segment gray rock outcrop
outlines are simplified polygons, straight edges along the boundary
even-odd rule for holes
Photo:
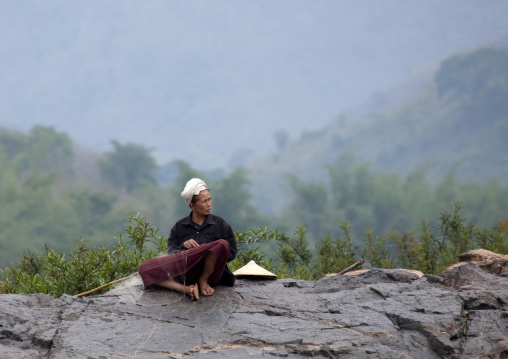
[[[487,273],[474,263],[463,263],[438,275],[418,275],[407,271],[374,269],[355,276],[340,275],[327,277],[315,282],[296,280],[238,280],[234,287],[217,287],[214,295],[193,302],[180,294],[162,289],[146,291],[138,284],[112,290],[105,295],[79,298],[65,295],[60,298],[43,295],[0,295],[0,357],[4,359],[43,358],[53,359],[162,358],[331,358],[508,358],[508,278]]]

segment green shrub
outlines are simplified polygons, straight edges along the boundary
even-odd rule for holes
[[[138,214],[134,214],[126,219],[130,223],[125,230],[130,240],[126,243],[121,234],[118,239],[118,244],[111,248],[102,247],[94,248],[89,246],[81,239],[76,241],[74,249],[67,255],[63,252],[59,253],[47,247],[43,254],[36,254],[29,251],[23,254],[19,263],[13,267],[4,269],[1,274],[0,293],[45,293],[58,297],[64,294],[74,295],[90,290],[137,271],[138,264],[153,257],[166,250],[166,244],[165,239],[157,234],[158,230],[149,224],[146,219]],[[96,294],[103,293],[110,288],[106,288]]]
[[[321,238],[318,244],[317,249],[316,259],[313,263],[314,271],[313,275],[315,278],[319,278],[328,273],[337,273],[353,264],[357,261],[356,254],[359,249],[358,245],[352,245],[351,230],[349,222],[342,222],[340,226],[343,236],[338,238],[332,239],[330,235]]]
[[[480,228],[470,223],[459,214],[462,207],[461,202],[456,202],[452,213],[443,211],[439,218],[440,222],[437,228],[437,233],[433,233],[426,221],[422,221],[421,225],[416,231],[412,230],[400,234],[396,231],[391,233],[388,243],[382,236],[373,241],[369,235],[366,240],[366,246],[362,252],[372,266],[390,268],[395,264],[398,267],[419,270],[425,273],[438,274],[444,269],[457,262],[459,255],[476,248],[481,248],[503,254],[508,253],[508,221],[500,221],[490,230]],[[396,261],[390,261],[390,245],[394,245]]]
[[[237,257],[227,265],[233,271],[247,264],[249,261],[254,260],[257,264],[270,271],[275,271],[274,262],[274,257],[269,258],[269,254],[264,252],[261,248],[261,245],[267,244],[271,246],[271,243],[278,240],[283,235],[276,230],[275,231],[269,230],[265,227],[259,227],[257,230],[249,229],[242,231],[238,231],[234,230],[238,250]]]

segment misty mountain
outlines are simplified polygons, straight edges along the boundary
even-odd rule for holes
[[[26,130],[36,124],[51,126],[70,135],[80,145],[104,152],[111,148],[110,140],[139,143],[151,148],[159,164],[163,165],[175,159],[184,160],[201,169],[229,168],[244,164],[276,149],[275,135],[290,142],[323,129],[341,113],[347,112],[370,99],[379,104],[386,104],[385,91],[428,64],[438,62],[444,57],[493,41],[507,34],[508,5],[504,0],[476,1],[455,0],[359,2],[327,0],[315,2],[297,0],[241,2],[223,0],[186,2],[159,0],[149,2],[98,0],[71,2],[61,0],[17,2],[3,0],[0,13],[0,125]]]
[[[326,181],[328,174],[327,166],[335,164],[341,159],[361,163],[366,163],[376,171],[393,173],[399,176],[405,176],[418,168],[433,182],[450,174],[463,181],[475,181],[484,183],[493,178],[504,180],[508,177],[508,101],[508,48],[504,47],[480,48],[470,52],[456,54],[418,76],[407,80],[401,87],[413,90],[406,92],[406,100],[397,103],[389,98],[399,98],[400,88],[385,94],[386,100],[397,104],[369,112],[361,118],[349,122],[345,114],[323,130],[305,133],[296,141],[290,142],[287,147],[254,163],[249,166],[255,195],[256,205],[266,212],[279,211],[287,202],[284,189],[288,187],[288,174],[307,181]]]

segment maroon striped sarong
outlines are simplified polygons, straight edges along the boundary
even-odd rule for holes
[[[214,271],[208,280],[209,286],[214,286],[218,284],[223,274],[227,261],[230,248],[229,244],[224,238],[210,243],[202,244],[197,247],[182,251],[174,254],[153,258],[143,262],[139,266],[139,274],[141,275],[145,288],[149,288],[152,285],[167,279],[173,279],[182,284],[190,285],[196,283],[203,270],[204,260],[205,255],[209,252],[214,252],[217,257]]]

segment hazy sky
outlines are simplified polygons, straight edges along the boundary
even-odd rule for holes
[[[368,100],[375,91],[387,91],[411,72],[458,51],[464,51],[508,35],[508,1],[422,0],[375,1],[321,0],[235,1],[231,0],[181,1],[158,0],[146,1],[68,0],[22,1],[0,0],[0,125],[27,130],[35,124],[49,125],[69,134],[76,142],[99,151],[109,150],[110,139],[141,144],[151,149],[161,165],[175,159],[182,159],[201,169],[227,166],[236,153],[258,155],[274,149],[273,132],[284,129],[293,140],[306,130],[319,130],[340,114]]]

